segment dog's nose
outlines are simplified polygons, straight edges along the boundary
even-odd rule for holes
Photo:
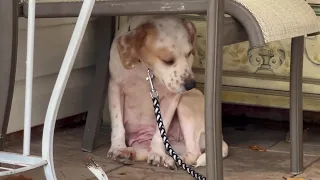
[[[184,82],[184,87],[186,91],[187,89],[187,91],[192,89],[196,87],[196,81],[193,79],[186,79]]]

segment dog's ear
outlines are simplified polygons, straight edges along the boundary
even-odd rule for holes
[[[117,46],[120,58],[124,68],[128,69],[132,69],[140,60],[140,50],[141,48],[144,44],[148,31],[151,27],[151,23],[147,23],[142,25],[141,25],[125,34],[120,36],[117,41]]]
[[[193,45],[192,53],[195,57],[197,54],[196,39],[197,35],[197,31],[195,25],[190,21],[186,19],[183,19],[183,24],[187,31],[189,35],[189,39],[191,44]]]

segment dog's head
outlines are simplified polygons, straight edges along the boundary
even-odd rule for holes
[[[133,67],[138,63],[146,63],[148,66],[159,80],[166,85],[169,90],[175,92],[183,92],[195,88],[196,83],[192,69],[192,65],[194,57],[196,54],[195,40],[196,36],[196,29],[193,23],[187,20],[183,19],[168,17],[159,17],[140,25],[140,26],[117,38],[117,46],[122,64],[127,69],[135,68]]]

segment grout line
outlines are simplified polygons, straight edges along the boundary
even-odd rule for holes
[[[119,169],[125,166],[126,165],[120,165],[120,166],[113,168],[107,171],[104,172],[109,173]]]
[[[290,152],[286,151],[272,150],[267,150],[267,152],[281,153],[290,154]],[[306,153],[303,153],[304,156],[311,157],[316,157],[320,158],[319,155],[310,154]]]
[[[305,167],[304,168],[304,172],[315,163],[320,161],[320,157],[318,158],[314,161],[310,163],[310,164]]]
[[[266,153],[267,152],[280,153],[289,154],[291,153],[287,151],[273,150],[267,149]],[[248,150],[255,151],[248,148],[238,147],[229,146],[229,149],[239,149],[246,150],[250,151]],[[318,157],[320,159],[319,155],[317,155],[311,154],[307,153],[302,154],[305,156],[312,157]]]
[[[283,142],[283,140],[279,140],[279,141],[266,148],[267,150],[275,146],[281,142]]]
[[[316,144],[308,143],[309,142],[303,144],[306,145],[313,146],[320,147],[320,144]]]

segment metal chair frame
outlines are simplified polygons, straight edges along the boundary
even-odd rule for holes
[[[40,166],[44,166],[46,178],[52,180],[56,179],[53,160],[53,142],[55,122],[62,96],[89,19],[91,15],[99,18],[95,27],[106,30],[104,40],[97,43],[100,47],[104,42],[110,49],[110,43],[112,39],[112,19],[105,16],[148,14],[176,14],[207,13],[207,38],[207,56],[205,78],[205,107],[207,162],[207,179],[214,180],[223,180],[222,150],[221,143],[222,138],[221,127],[222,45],[244,41],[248,38],[251,46],[258,47],[264,45],[261,32],[255,27],[256,23],[248,16],[239,17],[240,11],[233,11],[237,6],[230,0],[176,0],[172,1],[140,0],[138,4],[134,1],[117,0],[107,3],[102,1],[86,0],[76,3],[51,3],[45,4],[37,3],[33,0],[20,2],[16,0],[0,0],[0,22],[3,26],[0,29],[0,121],[0,143],[3,149],[3,142],[9,118],[14,86],[15,69],[17,56],[17,49],[18,17],[23,16],[28,18],[28,40],[26,92],[24,152],[22,155],[0,151],[0,162],[7,162],[11,161],[17,164],[25,165],[25,168],[11,169],[0,172],[0,176],[24,171]],[[45,119],[42,144],[42,157],[36,157],[30,156],[30,138],[31,122],[33,57],[34,43],[34,19],[42,17],[72,17],[80,15],[73,33],[52,94]],[[303,127],[302,114],[302,73],[304,36],[292,38],[290,85],[290,117],[291,151],[291,173],[300,174],[303,170],[302,131]],[[97,68],[96,77],[93,83],[93,88],[99,91],[92,101],[92,107],[89,112],[83,145],[83,149],[89,151],[93,150],[95,135],[99,132],[99,128],[103,104],[101,97],[105,97],[107,86],[101,88],[100,84],[107,84],[104,80],[108,78],[108,70],[101,70],[108,66],[108,53],[103,53],[98,47],[97,54]],[[237,23],[232,26],[237,30],[242,29],[243,38],[225,39],[221,34],[225,34],[223,29],[229,26],[225,22],[229,20],[223,16],[225,12],[238,19],[242,26]],[[142,9],[140,3],[146,3]],[[106,20],[108,25],[103,24]],[[93,119],[94,123],[89,123]]]

